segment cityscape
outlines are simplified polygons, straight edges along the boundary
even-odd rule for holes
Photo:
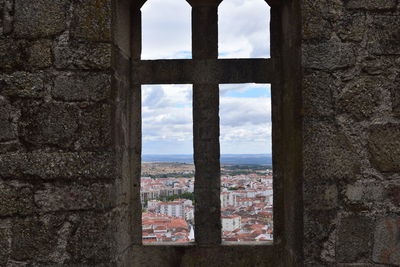
[[[143,243],[162,242],[195,242],[194,231],[195,227],[194,206],[194,165],[189,163],[175,163],[171,162],[157,163],[142,163],[141,194],[142,211]],[[230,165],[222,165],[221,174],[221,192],[220,196],[221,206],[222,241],[227,242],[260,242],[273,240],[273,210],[272,170],[270,166],[256,165]]]

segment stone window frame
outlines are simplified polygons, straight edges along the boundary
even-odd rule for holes
[[[113,18],[113,41],[114,45],[113,62],[115,102],[115,110],[114,135],[117,154],[117,162],[122,178],[117,189],[120,196],[117,200],[125,209],[121,209],[115,232],[118,245],[117,260],[123,266],[148,266],[150,259],[154,265],[175,266],[209,265],[222,266],[234,262],[239,266],[296,266],[303,260],[302,147],[302,108],[301,27],[300,0],[265,0],[271,8],[271,59],[218,59],[218,35],[217,16],[218,6],[223,0],[187,0],[192,7],[192,59],[150,60],[141,60],[141,13],[140,9],[147,0],[115,0]],[[273,133],[272,133],[274,180],[274,244],[258,243],[221,243],[219,137],[219,83],[245,83],[247,82],[271,83]],[[140,188],[141,162],[141,84],[176,84],[193,84],[193,119],[194,153],[196,173],[195,180],[196,216],[195,243],[142,245]]]

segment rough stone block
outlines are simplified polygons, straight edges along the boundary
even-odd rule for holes
[[[19,115],[17,109],[10,105],[10,103],[0,96],[0,141],[7,141],[11,140],[16,139],[17,130],[16,123]]]
[[[342,40],[349,41],[354,41],[358,42],[362,41],[364,34],[366,30],[366,15],[362,14],[355,13],[350,15],[345,16],[341,19],[339,23],[340,27],[339,30],[338,35]]]
[[[9,256],[11,244],[10,226],[8,222],[9,221],[4,221],[0,220],[0,266],[6,266]]]
[[[336,249],[336,257],[339,262],[354,262],[362,260],[364,261],[369,259],[370,257],[371,246],[373,237],[373,222],[371,218],[360,216],[351,216],[342,219],[338,229]]]
[[[308,209],[315,210],[327,210],[337,208],[338,204],[338,190],[336,184],[323,184],[313,181],[314,182],[308,181],[306,186],[307,190],[307,194],[305,194],[304,199],[304,204]]]
[[[369,24],[368,35],[368,51],[373,54],[380,55],[400,55],[400,46],[398,45],[400,41],[400,16],[384,16],[378,15],[373,17],[372,23]]]
[[[111,41],[111,20],[112,16],[111,9],[111,0],[84,0],[78,2],[74,9],[74,14],[72,30],[72,35],[74,38],[91,40],[96,41]]]
[[[400,117],[400,73],[396,78],[394,82],[394,86],[392,88],[391,95],[392,101],[392,105],[393,113],[396,115],[394,116]]]
[[[345,180],[353,179],[360,169],[360,160],[353,146],[349,140],[344,134],[340,133],[334,124],[328,123],[321,123],[305,121],[304,126],[304,170],[306,180],[311,179],[322,179],[327,180],[347,179]]]
[[[400,207],[400,185],[388,185],[390,186],[386,189],[387,193],[387,196],[390,202],[396,207]]]
[[[317,44],[310,44],[304,45],[303,50],[303,66],[306,68],[310,68],[322,70],[331,70],[343,68],[351,66],[355,64],[355,58],[353,49],[353,45],[348,43],[341,43],[337,41],[330,40],[329,42],[324,42]]]
[[[391,84],[385,78],[377,76],[379,77],[361,77],[349,83],[339,97],[336,104],[338,112],[347,114],[351,115],[354,119],[359,121],[369,119],[373,115],[380,103],[382,90],[390,88]]]
[[[374,125],[370,128],[369,135],[368,143],[369,151],[369,157],[372,164],[381,171],[386,172],[396,172],[400,171],[400,124],[386,123],[388,124],[378,124]]]
[[[0,3],[0,12],[2,15],[2,17],[0,17],[0,36],[5,35],[6,35],[12,32],[13,16],[13,4],[12,0],[1,0]]]
[[[9,185],[4,183],[0,183],[0,216],[25,215],[32,213],[34,209],[33,198],[33,194],[31,186],[20,184],[13,185]]]
[[[82,178],[89,179],[115,179],[116,177],[114,156],[111,152],[103,153],[93,153],[89,152],[71,153],[52,153],[38,152],[36,153],[17,153],[0,155],[0,177],[9,178],[37,177],[43,179],[77,179]]]
[[[1,39],[0,37],[0,57],[1,59],[0,70],[10,72],[18,70],[22,70],[26,69],[26,65],[28,65],[28,61],[26,57],[27,51],[27,42],[23,40]]]
[[[356,9],[377,10],[384,10],[391,9],[395,8],[397,4],[397,0],[346,0],[346,7],[349,9]]]
[[[110,44],[104,43],[90,43],[88,44],[76,44],[68,46],[63,45],[55,47],[55,64],[56,68],[67,69],[98,69],[103,70],[111,68],[111,56],[112,48]]]
[[[303,39],[312,39],[327,40],[331,37],[332,31],[332,27],[329,21],[329,16],[322,16],[321,11],[325,14],[329,12],[329,9],[326,4],[326,1],[312,1],[304,0],[303,3],[302,16],[303,20],[302,35]]]
[[[22,106],[22,113],[20,125],[22,135],[25,141],[38,146],[49,144],[61,147],[67,147],[72,144],[74,136],[78,128],[78,121],[79,111],[77,107],[73,105],[54,103],[29,103]]]
[[[34,68],[44,68],[48,67],[52,65],[52,41],[50,40],[39,40],[34,42],[33,42],[30,48],[29,49],[29,65]]]
[[[68,185],[62,185],[44,184],[42,189],[35,192],[34,199],[37,206],[44,211],[61,211],[84,210],[98,210],[112,207],[111,206],[112,196],[112,189],[111,185],[103,184],[97,184],[85,185],[75,183]]]
[[[86,148],[93,148],[106,147],[111,144],[111,107],[105,104],[98,106],[91,106],[85,109],[81,116],[80,121],[80,126],[85,135],[80,136],[79,140],[77,141],[76,146]]]
[[[41,98],[44,96],[45,92],[43,77],[43,73],[14,72],[16,73],[0,75],[0,94],[7,96],[11,96],[33,98]]]
[[[68,7],[68,0],[15,0],[14,30],[14,33],[17,37],[28,38],[47,37],[52,36],[61,32],[66,28],[66,11]]]
[[[0,154],[13,152],[20,151],[23,149],[22,144],[17,140],[10,140],[12,141],[2,142],[0,144]]]
[[[75,262],[96,264],[110,260],[112,251],[113,244],[109,241],[112,240],[111,223],[111,219],[109,215],[93,214],[85,214],[79,217],[76,229],[68,240],[67,247],[67,252],[71,255],[71,260]]]
[[[56,76],[54,83],[54,89],[52,94],[54,98],[58,100],[69,101],[98,101],[107,99],[110,97],[111,89],[111,80],[110,75],[106,74],[88,73],[78,74],[80,73],[63,73]]]
[[[387,264],[391,264],[396,266],[400,265],[400,243],[399,239],[400,233],[400,217],[398,216],[382,218],[377,224],[375,230],[374,238],[373,257],[374,262]]]
[[[306,116],[333,116],[333,106],[332,91],[334,91],[335,83],[334,79],[328,74],[323,72],[313,72],[315,73],[305,76],[303,82],[304,98],[304,108]]]
[[[16,260],[21,261],[28,260],[49,262],[52,255],[57,249],[57,245],[59,236],[58,231],[63,225],[64,216],[53,216],[49,215],[44,217],[29,217],[25,219],[16,219],[13,221],[12,228],[11,257]]]

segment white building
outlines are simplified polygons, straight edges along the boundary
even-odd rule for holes
[[[238,215],[231,215],[229,216],[222,216],[222,230],[225,231],[232,231],[240,228],[241,226],[241,217]]]
[[[157,205],[157,213],[166,215],[174,217],[178,217],[185,218],[184,208],[184,204],[180,202],[162,202]]]
[[[235,203],[236,197],[234,193],[230,192],[222,192],[220,196],[221,203],[221,207],[224,208],[228,207],[229,206],[236,206]]]

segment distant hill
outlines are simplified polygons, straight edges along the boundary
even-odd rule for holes
[[[249,165],[272,165],[272,154],[222,154],[221,157],[221,164]],[[193,163],[193,155],[182,154],[178,155],[155,155],[147,154],[142,156],[142,162],[167,162],[188,163]]]

